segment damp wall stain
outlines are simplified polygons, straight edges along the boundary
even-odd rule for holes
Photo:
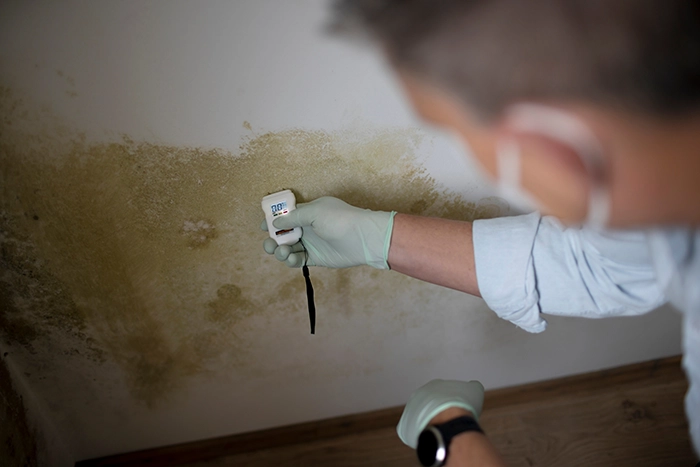
[[[22,396],[17,393],[12,383],[10,373],[5,363],[4,358],[0,358],[0,465],[9,467],[14,466],[31,467],[38,466],[38,454],[36,434],[30,425]]]
[[[302,304],[289,305],[288,296],[299,291],[299,278],[262,252],[260,198],[285,187],[294,189],[300,202],[325,195],[336,196],[361,207],[468,220],[501,215],[508,206],[494,197],[471,203],[442,188],[422,167],[414,155],[423,135],[413,129],[376,129],[360,133],[315,131],[302,129],[255,133],[248,122],[243,123],[252,134],[235,150],[176,146],[131,140],[127,135],[110,142],[88,142],[84,136],[38,106],[30,106],[6,88],[0,88],[0,160],[0,327],[4,341],[32,356],[36,369],[49,368],[69,359],[93,367],[112,364],[119,368],[132,398],[151,407],[179,389],[193,376],[224,372],[247,374],[274,369],[274,364],[263,358],[257,336],[264,323],[303,320]],[[319,306],[338,310],[338,317],[374,313],[376,304],[415,284],[400,275],[375,271],[360,268],[350,271],[324,271],[315,275]],[[362,287],[362,294],[353,294],[353,287]]]

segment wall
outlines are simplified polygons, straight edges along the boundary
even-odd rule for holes
[[[59,435],[53,422],[47,417],[48,411],[27,385],[27,379],[31,374],[15,366],[15,349],[0,344],[0,465],[9,467],[57,466],[72,465],[74,458],[73,454],[65,444],[63,437]],[[3,325],[3,333],[8,332]]]
[[[507,214],[508,206],[490,192],[477,167],[445,136],[425,127],[412,116],[388,70],[367,50],[323,36],[324,1],[155,1],[87,2],[75,0],[25,2],[13,0],[0,5],[0,130],[2,279],[0,283],[0,325],[4,345],[9,346],[48,425],[56,426],[75,460],[403,404],[413,389],[434,377],[479,379],[492,388],[680,353],[678,314],[666,309],[639,318],[598,321],[552,318],[547,333],[532,336],[495,317],[481,300],[391,273],[365,269],[312,271],[318,307],[317,335],[310,336],[301,273],[284,267],[262,252],[260,198],[269,192],[291,186],[304,201],[329,193],[361,206],[468,220]]]
[[[0,441],[0,464],[8,466],[20,465],[22,466],[33,467],[38,465],[38,452],[35,430],[31,428],[22,396],[15,389],[8,369],[4,361],[0,359]]]

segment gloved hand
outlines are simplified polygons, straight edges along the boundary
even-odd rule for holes
[[[424,385],[413,393],[406,406],[397,427],[398,436],[405,444],[415,449],[420,434],[434,417],[443,411],[451,407],[459,407],[471,412],[477,421],[483,407],[484,387],[479,381],[464,382],[460,381],[435,379]]]
[[[333,268],[343,268],[361,265],[367,265],[380,269],[390,269],[387,261],[395,212],[374,211],[354,207],[337,198],[329,197],[322,197],[311,202],[298,204],[295,210],[275,220],[274,227],[281,229],[290,229],[296,227],[302,227],[303,234],[300,243],[279,246],[272,238],[265,239],[263,246],[265,251],[291,267],[302,267],[305,257],[308,253],[307,266],[321,266]],[[260,228],[267,230],[265,220]]]

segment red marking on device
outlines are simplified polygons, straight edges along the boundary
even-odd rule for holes
[[[293,232],[294,229],[292,228],[293,229],[288,229],[276,231],[275,234],[277,236],[279,236],[287,234]]]

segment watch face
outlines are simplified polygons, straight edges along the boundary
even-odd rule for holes
[[[430,467],[435,466],[442,466],[446,456],[446,452],[442,437],[439,431],[433,427],[429,427],[421,433],[418,440],[417,449],[417,455],[422,466]]]

